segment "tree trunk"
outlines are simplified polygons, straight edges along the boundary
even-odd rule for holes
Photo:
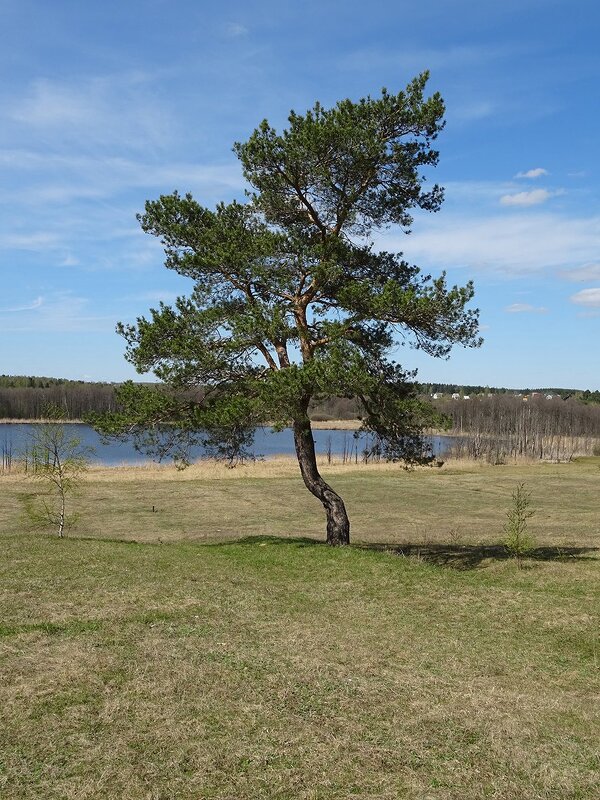
[[[322,478],[317,467],[314,440],[308,415],[295,420],[293,425],[295,448],[302,476],[306,486],[312,494],[320,500],[325,509],[327,521],[327,544],[334,546],[340,546],[350,544],[350,524],[343,500]]]
[[[65,504],[66,506],[64,489],[61,485],[60,490],[60,504],[59,519],[58,534],[59,538],[63,538],[64,534],[65,520]]]

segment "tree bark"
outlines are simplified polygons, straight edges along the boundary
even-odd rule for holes
[[[309,491],[320,500],[325,509],[327,522],[327,543],[332,546],[339,546],[348,545],[350,541],[350,524],[343,500],[327,483],[322,477],[318,470],[313,436],[309,418],[306,415],[295,420],[293,426],[295,448],[303,480]]]
[[[59,538],[63,538],[64,534],[65,522],[65,509],[66,503],[64,486],[61,484],[59,484],[59,492],[60,506],[58,520],[58,534]]]

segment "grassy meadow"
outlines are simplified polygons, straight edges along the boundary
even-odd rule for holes
[[[594,799],[600,796],[600,537],[600,458],[571,463],[491,467],[463,464],[406,473],[396,466],[323,466],[326,476],[346,499],[352,522],[353,547],[333,550],[323,545],[324,522],[320,506],[304,489],[293,461],[282,459],[230,470],[204,463],[179,473],[171,467],[92,469],[73,504],[82,518],[65,541],[28,529],[22,514],[28,495],[40,488],[17,474],[0,476],[0,530],[3,552],[0,583],[0,798],[182,800],[278,798],[288,800],[373,799],[448,800]],[[529,524],[538,545],[521,570],[499,544],[512,489],[525,480],[537,512]]]

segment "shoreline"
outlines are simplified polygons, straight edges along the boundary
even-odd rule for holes
[[[311,421],[312,428],[316,430],[358,430],[361,425],[361,420],[357,419],[351,419],[349,420]],[[80,424],[89,425],[85,420],[77,419],[52,420],[44,418],[26,418],[20,419],[0,418],[0,425],[7,424],[5,425],[31,424],[55,422],[62,424]],[[272,427],[268,425],[258,427]]]
[[[0,418],[0,425],[7,424],[15,425],[22,424],[39,424],[55,422],[59,424],[88,424],[84,420],[78,419],[66,419],[54,420],[46,418],[28,418],[22,419]]]
[[[313,430],[336,430],[359,431],[363,420],[358,419],[333,419],[331,420],[311,420],[311,426]],[[38,424],[54,422],[53,420],[42,418],[30,418],[22,419],[0,418],[0,425]],[[423,432],[425,436],[439,436],[456,437],[469,434],[451,433],[429,429]],[[91,426],[85,420],[79,419],[67,419],[56,421],[62,424],[78,424]],[[267,424],[259,427],[267,428],[273,427]]]

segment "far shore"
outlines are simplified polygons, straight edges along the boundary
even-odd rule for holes
[[[357,430],[361,424],[361,420],[354,419],[349,420],[311,421],[311,425],[315,429],[342,430]],[[46,423],[56,421],[56,420],[37,418],[14,419],[8,418],[0,418],[0,424],[25,424]],[[82,419],[62,419],[58,422],[66,424],[88,424]]]
[[[44,418],[28,418],[22,419],[0,418],[0,424],[30,424],[43,423],[58,422],[61,424],[87,424],[84,420],[78,419],[62,419],[56,420]]]

